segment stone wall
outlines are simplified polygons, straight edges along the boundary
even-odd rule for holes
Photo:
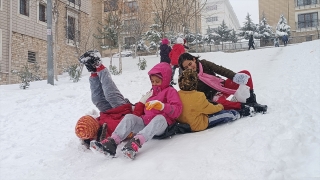
[[[43,40],[25,35],[19,33],[13,32],[12,39],[12,56],[11,69],[13,70],[20,71],[24,66],[25,65],[31,66],[34,64],[29,62],[28,61],[28,51],[31,51],[36,53],[36,60],[37,62],[40,66],[40,70],[39,74],[41,75],[42,79],[46,79],[47,77],[47,42]],[[11,82],[12,84],[16,83],[20,83],[21,81],[17,75],[12,74],[11,77]]]

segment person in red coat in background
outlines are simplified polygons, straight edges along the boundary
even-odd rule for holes
[[[185,53],[184,41],[183,39],[179,37],[176,41],[176,44],[173,45],[172,48],[171,52],[169,54],[170,60],[171,58],[172,74],[171,81],[171,85],[175,85],[176,84],[173,79],[175,72],[176,68],[179,68],[178,61],[179,58],[181,54]],[[179,74],[180,76],[181,72],[179,69]]]
[[[89,72],[91,72],[91,75],[89,79],[91,92],[91,98],[94,105],[99,109],[100,113],[93,111],[88,115],[81,117],[78,121],[76,125],[75,130],[76,135],[80,138],[82,144],[89,148],[90,144],[90,141],[95,140],[99,141],[111,135],[117,126],[126,114],[130,114],[133,113],[139,115],[143,113],[144,103],[140,102],[136,104],[134,111],[132,111],[132,105],[127,98],[126,100],[113,81],[110,74],[108,70],[101,62],[101,56],[98,50],[90,50],[85,53],[79,58],[79,62],[85,65]]]

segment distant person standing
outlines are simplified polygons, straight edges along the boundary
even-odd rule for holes
[[[171,52],[171,47],[169,45],[169,40],[167,38],[163,38],[165,39],[162,39],[162,43],[160,47],[160,62],[166,62],[170,64],[171,61],[169,57],[169,53]]]
[[[249,47],[249,51],[250,50],[252,46],[253,49],[255,49],[254,44],[253,34],[252,36],[251,34],[249,41],[249,45],[248,43]]]
[[[182,39],[184,40],[184,45],[183,45],[185,49],[186,53],[189,49],[190,48],[186,45],[187,41],[186,39]]]
[[[179,37],[176,41],[176,44],[174,44],[170,53],[169,52],[169,56],[171,60],[172,72],[171,85],[176,85],[176,84],[173,79],[173,76],[174,78],[176,68],[180,69],[178,64],[178,60],[181,54],[185,53],[184,41],[183,39]],[[179,70],[179,75],[181,74],[181,70]]]
[[[284,46],[286,46],[288,41],[288,38],[285,34],[284,36],[283,34],[282,39]]]
[[[279,47],[279,38],[277,36],[274,41],[274,45],[275,47]]]

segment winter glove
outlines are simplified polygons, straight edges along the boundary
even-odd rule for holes
[[[153,92],[152,90],[151,90],[146,93],[146,94],[142,96],[139,102],[143,103],[144,104],[145,104],[147,99],[152,96]]]
[[[145,106],[147,111],[148,110],[154,109],[162,111],[164,108],[164,104],[160,101],[156,100],[152,100],[152,101],[147,102]]]
[[[233,81],[238,84],[247,84],[248,80],[250,77],[250,76],[244,73],[239,73],[235,74],[235,76],[233,77]]]

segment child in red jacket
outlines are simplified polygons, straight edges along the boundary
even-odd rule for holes
[[[98,108],[100,112],[100,116],[96,113],[92,113],[91,115],[87,115],[80,118],[76,125],[75,130],[77,136],[82,140],[82,144],[89,148],[90,142],[91,140],[95,140],[100,141],[100,139],[104,139],[112,134],[116,127],[120,122],[123,118],[125,114],[132,114],[132,104],[126,99],[123,96],[113,81],[110,74],[108,70],[101,62],[101,56],[98,50],[90,50],[82,55],[79,59],[79,62],[85,65],[89,72],[91,72],[91,75],[89,79],[91,92],[91,98],[94,105]],[[139,111],[133,113],[139,113]]]
[[[175,72],[176,68],[179,68],[179,77],[181,73],[181,71],[178,64],[178,60],[181,54],[185,53],[184,41],[183,39],[179,37],[176,41],[176,44],[174,44],[170,53],[169,54],[170,60],[171,58],[172,74],[171,81],[171,85],[175,85],[176,84],[173,79]]]

